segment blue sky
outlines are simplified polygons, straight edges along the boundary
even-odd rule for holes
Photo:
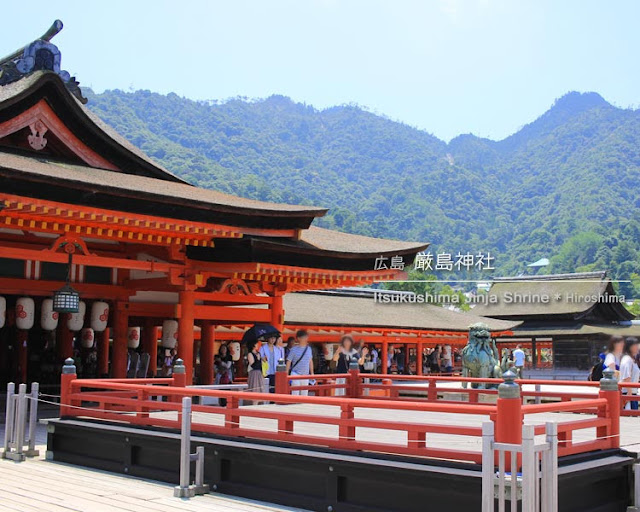
[[[446,140],[464,132],[500,140],[543,113],[557,98],[570,90],[597,91],[613,104],[623,107],[640,105],[640,68],[638,64],[640,1],[455,0],[289,0],[73,1],[30,0],[4,22],[0,37],[0,53],[6,54],[40,35],[58,17],[66,26],[54,40],[63,53],[63,67],[76,75],[81,83],[99,92],[105,89],[146,89],[163,93],[173,92],[194,99],[221,99],[237,96],[256,98],[280,93],[320,108],[346,103],[357,103],[377,112],[428,131]]]

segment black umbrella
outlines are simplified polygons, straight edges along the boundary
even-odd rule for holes
[[[256,324],[245,332],[242,338],[242,342],[247,344],[251,343],[255,343],[259,338],[276,337],[280,335],[280,332],[273,326],[269,324]]]

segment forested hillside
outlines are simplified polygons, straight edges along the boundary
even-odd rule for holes
[[[130,93],[112,90],[98,95],[86,91],[91,109],[139,147],[173,171],[194,184],[257,199],[328,206],[332,212],[319,224],[355,233],[432,242],[431,252],[492,252],[499,276],[524,272],[526,263],[549,256],[553,273],[608,268],[617,279],[629,279],[640,270],[640,111],[615,108],[596,93],[570,93],[559,99],[546,113],[508,138],[498,142],[462,134],[448,144],[427,133],[350,105],[319,110],[278,95],[259,101],[196,102],[171,94],[165,96],[145,91]],[[630,284],[621,286],[626,293],[640,295]]]

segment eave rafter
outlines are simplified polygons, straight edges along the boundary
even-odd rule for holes
[[[0,193],[0,206],[5,205],[0,211],[0,227],[4,227],[60,234],[68,234],[133,243],[168,246],[180,246],[185,245],[214,247],[214,238],[241,238],[244,234],[237,229],[229,226],[195,222],[87,207],[41,200]]]
[[[314,268],[307,268],[281,265],[258,263],[237,264],[231,263],[217,263],[215,272],[225,272],[233,278],[248,281],[264,282],[287,285],[287,291],[296,291],[312,289],[326,289],[349,286],[359,286],[383,281],[404,278],[405,272],[394,270],[348,271]]]

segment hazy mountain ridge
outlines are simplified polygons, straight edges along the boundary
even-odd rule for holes
[[[548,111],[505,140],[493,141],[470,135],[457,136],[448,144],[432,135],[350,105],[319,110],[278,95],[259,101],[232,100],[217,104],[193,101],[170,94],[165,96],[145,91],[130,93],[110,91],[98,95],[88,92],[90,107],[108,123],[170,169],[196,184],[252,198],[332,207],[331,214],[320,224],[357,233],[432,242],[434,252],[494,251],[499,274],[520,273],[526,263],[542,257],[553,257],[553,271],[568,271],[591,268],[609,268],[622,278],[640,270],[640,112],[612,106],[596,93],[569,93],[556,101]]]

